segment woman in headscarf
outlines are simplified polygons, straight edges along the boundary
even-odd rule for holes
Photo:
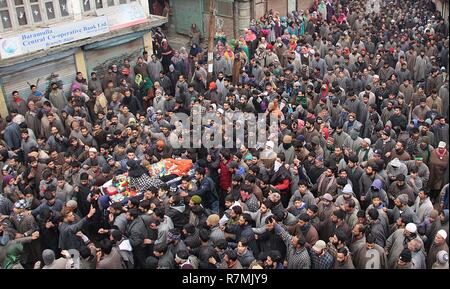
[[[255,38],[259,33],[259,26],[258,24],[259,20],[253,19],[251,19],[249,27],[249,31],[250,29],[255,35]]]
[[[321,0],[318,5],[317,10],[320,14],[322,19],[327,19],[327,9],[325,4],[324,1]]]
[[[276,24],[274,20],[272,19],[271,18],[268,22],[267,26],[268,32],[269,32],[267,37],[269,42],[271,43],[275,41],[276,37],[275,28]]]
[[[249,58],[253,57],[253,55],[256,50],[258,43],[258,41],[255,33],[250,29],[245,29],[244,31],[245,35],[244,38],[247,45],[249,49],[249,53],[250,57]]]
[[[232,73],[234,58],[234,53],[230,45],[227,45],[226,48],[224,55],[226,62],[226,64],[224,74],[229,77],[233,76],[232,75]]]
[[[23,252],[23,245],[20,243],[16,243],[9,246],[6,253],[6,257],[4,262],[3,265],[3,269],[24,269],[24,268],[20,263],[20,258]]]
[[[185,47],[181,47],[179,50],[179,55],[182,60],[183,66],[182,65],[182,70],[186,76],[190,75],[191,68],[190,67],[190,57]]]
[[[250,54],[249,47],[247,45],[246,41],[245,41],[244,37],[241,36],[238,41],[238,42],[237,46],[240,47],[245,54],[246,55],[246,59],[252,59],[250,58]]]
[[[295,22],[295,21],[292,20],[289,24],[289,27],[288,25],[287,30],[291,36],[294,35],[298,35],[298,28]]]
[[[167,39],[163,39],[161,45],[162,64],[163,66],[164,71],[168,71],[169,65],[171,64],[171,60],[174,53],[173,54],[173,50],[171,47],[168,43]]]
[[[135,93],[136,97],[141,101],[146,94],[144,87],[143,76],[139,73],[135,75],[133,86]]]
[[[194,23],[192,23],[191,28],[189,34],[190,40],[192,45],[193,44],[200,45],[200,33],[198,29],[196,24]]]
[[[290,36],[289,44],[288,46],[290,51],[295,51],[298,45],[297,42],[297,37],[295,35],[291,35],[293,36]]]
[[[148,107],[146,111],[147,111],[147,114],[146,115],[149,122],[152,123],[156,121],[156,113],[154,107]]]
[[[273,28],[275,35],[275,37],[273,41],[275,41],[276,38],[280,37],[282,32],[282,27],[281,20],[277,15],[274,19],[274,24]]]
[[[283,43],[287,46],[290,44],[291,39],[291,35],[289,33],[288,29],[286,28],[285,27],[284,32],[281,36],[281,39]]]
[[[307,25],[307,20],[304,15],[304,17],[303,18],[299,20],[299,25],[298,23],[299,28],[298,35],[301,36],[305,35],[306,23]]]
[[[149,77],[147,75],[144,79],[141,74],[137,74],[135,77],[134,85],[134,89],[136,96],[141,103],[143,103],[143,107],[145,110],[148,106],[149,101],[153,99],[154,98],[153,83]]]
[[[226,50],[225,47],[224,42],[221,40],[220,39],[217,43],[216,47],[215,54],[222,56],[224,56]]]
[[[153,186],[154,180],[150,177],[149,172],[146,168],[138,163],[138,161],[134,160],[127,160],[126,164],[128,168],[129,186],[131,188],[135,188],[137,192],[143,192],[150,189]]]
[[[332,1],[331,0],[327,0],[326,6],[327,14],[327,18],[326,18],[328,22],[331,22],[332,19],[335,14],[335,10],[332,3],[331,3]]]
[[[171,59],[171,63],[174,65],[175,69],[176,70],[180,72],[181,74],[186,75],[185,66],[185,64],[183,59],[181,56],[179,51],[175,51],[173,56]]]

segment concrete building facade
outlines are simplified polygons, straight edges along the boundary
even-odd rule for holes
[[[58,79],[64,82],[64,89],[66,93],[70,93],[69,88],[78,70],[87,78],[92,71],[96,71],[101,78],[104,68],[114,63],[119,64],[127,57],[133,66],[136,59],[145,50],[152,52],[152,41],[151,28],[167,23],[167,18],[150,14],[149,4],[148,0],[0,0],[0,113],[4,118],[8,113],[8,108],[12,92],[17,90],[22,98],[27,99],[30,92],[29,85],[38,83],[38,90],[44,92],[47,85],[47,79],[52,73],[59,75]]]
[[[251,19],[260,17],[272,9],[281,13],[279,15],[285,15],[289,12],[308,9],[313,4],[313,0],[215,0],[216,20],[216,29],[221,28],[227,37],[229,39],[238,37],[242,33],[244,29],[248,27]],[[210,0],[171,0],[170,3],[173,13],[172,20],[178,33],[184,34],[188,34],[192,23],[196,23],[203,35],[208,35],[209,14]]]

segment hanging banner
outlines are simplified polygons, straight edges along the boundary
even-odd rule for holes
[[[148,21],[147,16],[144,11],[143,7],[137,2],[130,2],[132,3],[114,6],[113,6],[96,10],[97,15],[103,15],[108,17],[108,21],[110,30],[111,31],[128,27],[134,26]]]
[[[39,50],[43,50],[63,44],[95,36],[106,33],[110,31],[107,16],[102,16],[93,18],[47,28],[34,30],[26,32],[10,37],[0,39],[0,55],[2,59],[10,58],[34,52]]]

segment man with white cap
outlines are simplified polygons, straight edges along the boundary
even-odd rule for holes
[[[439,251],[437,255],[436,261],[433,265],[431,269],[449,269],[449,253],[443,250],[441,251]]]
[[[433,264],[436,262],[438,253],[441,251],[449,252],[449,248],[446,242],[446,239],[448,234],[445,230],[441,229],[437,233],[434,240],[433,244],[432,244],[428,253],[427,260],[427,267],[428,269],[432,268]]]
[[[413,223],[408,223],[405,228],[397,229],[394,233],[390,235],[386,242],[385,250],[388,257],[388,268],[393,269],[400,255],[408,242],[415,239],[421,242],[423,247],[422,241],[417,233],[417,226]]]
[[[436,149],[430,153],[429,162],[430,176],[428,184],[431,191],[430,196],[432,200],[436,197],[444,185],[446,178],[448,182],[448,173],[446,173],[449,163],[449,153],[446,147],[446,142],[440,141]]]
[[[371,146],[371,140],[368,138],[364,138],[361,142],[361,143],[360,147],[356,150],[358,157],[359,163],[364,167],[366,166],[367,162],[367,161],[371,159],[373,155],[373,149],[369,146]]]
[[[101,155],[99,155],[97,149],[93,147],[91,147],[88,152],[89,156],[82,164],[82,168],[83,167],[86,165],[90,167],[97,166],[101,168],[107,165],[105,158]]]

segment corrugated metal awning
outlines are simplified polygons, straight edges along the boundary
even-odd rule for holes
[[[103,49],[127,43],[143,36],[147,31],[139,31],[141,32],[137,32],[118,37],[113,38],[106,40],[93,43],[85,45],[83,48],[83,50]]]

